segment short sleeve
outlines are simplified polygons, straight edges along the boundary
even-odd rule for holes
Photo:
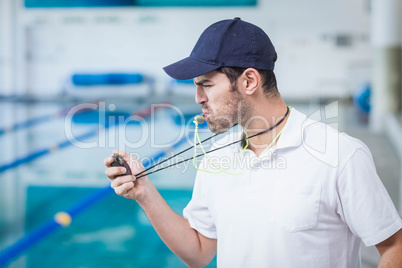
[[[402,228],[402,222],[390,197],[376,172],[376,169],[370,151],[366,146],[362,145],[363,146],[357,149],[344,168],[338,178],[337,184],[338,198],[338,212],[343,220],[346,222],[352,232],[363,241],[366,246],[373,246],[385,240]]]
[[[191,227],[206,237],[210,238],[215,239],[217,238],[215,225],[208,207],[208,173],[198,171],[195,182],[192,198],[186,207],[183,211],[184,218],[188,220]],[[205,164],[204,159],[201,165]]]

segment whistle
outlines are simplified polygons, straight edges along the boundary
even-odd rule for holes
[[[196,115],[194,118],[194,119],[198,124],[202,124],[205,120],[203,114],[198,114],[200,115]]]

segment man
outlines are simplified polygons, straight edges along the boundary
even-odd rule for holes
[[[224,141],[228,143],[244,138],[241,142],[208,154],[203,160],[197,174],[192,200],[185,209],[183,218],[172,211],[146,176],[137,180],[133,175],[115,177],[125,173],[125,168],[110,167],[111,157],[105,158],[105,164],[109,167],[105,172],[117,194],[137,201],[166,245],[190,267],[201,267],[207,265],[217,254],[218,267],[360,267],[360,243],[362,239],[366,246],[376,245],[381,255],[380,267],[402,267],[402,222],[377,174],[368,148],[360,141],[309,119],[294,108],[288,108],[278,93],[273,72],[276,52],[268,36],[256,26],[236,18],[217,22],[203,32],[189,57],[164,68],[167,74],[177,79],[193,79],[196,86],[196,102],[202,106],[204,117],[211,131],[218,133],[224,132],[237,123],[243,127],[243,132],[229,134]],[[129,162],[134,174],[144,170],[139,161],[122,152],[117,152]],[[325,138],[328,144],[324,153],[315,153],[312,148]],[[218,159],[229,158],[230,165],[212,163],[212,159]],[[244,150],[247,139],[250,145]],[[216,149],[225,144],[215,144]],[[282,165],[274,164],[281,159]],[[242,160],[248,164],[238,165]]]

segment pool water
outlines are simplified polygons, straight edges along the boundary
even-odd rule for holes
[[[127,200],[114,194],[111,194],[74,219],[71,225],[56,232],[30,250],[27,255],[27,267],[132,267],[186,267],[183,262],[166,247],[150,224],[144,213],[134,201]],[[94,191],[94,188],[60,187],[28,187],[27,199],[26,231],[29,231],[70,205]],[[175,212],[181,214],[183,209],[191,198],[192,190],[159,190],[162,195]],[[217,262],[213,261],[208,267],[215,267]]]
[[[71,144],[66,138],[66,118],[59,117],[11,132],[0,135],[0,146],[2,150],[0,165],[4,167],[18,159],[28,160],[16,166],[0,172],[1,187],[0,192],[0,249],[4,250],[45,222],[52,219],[57,212],[64,211],[109,184],[104,172],[103,159],[111,153],[114,148],[148,157],[154,156],[164,150],[160,145],[177,142],[183,124],[190,129],[193,115],[199,113],[199,106],[185,104],[177,106],[184,112],[184,122],[179,121],[174,110],[160,112],[156,112],[154,117],[145,119],[149,129],[153,128],[153,134],[144,132],[143,127],[135,123],[121,125],[107,124],[105,128],[101,127],[96,111],[90,111],[71,118],[71,130],[76,137],[95,130],[94,135],[84,136],[77,141],[88,144],[93,141],[96,145],[87,149]],[[71,220],[71,225],[56,230],[23,253],[21,257],[10,262],[6,267],[30,267],[34,268],[59,267],[186,267],[184,263],[165,246],[135,201],[123,198],[111,192]],[[190,162],[150,175],[152,181],[174,211],[181,215],[183,209],[190,200],[196,171]],[[0,129],[4,129],[17,122],[21,122],[48,114],[53,114],[65,108],[66,104],[52,103],[6,103],[1,103],[6,120],[0,122]],[[129,103],[115,103],[116,110],[107,116],[124,117],[150,104],[133,105]],[[166,152],[168,156],[193,144],[190,136],[181,146]],[[44,149],[48,149],[47,153],[34,159],[26,157]],[[144,143],[135,147],[120,142],[123,140],[138,145],[142,135],[147,137]],[[209,130],[200,128],[200,136],[202,140],[211,135]],[[180,157],[185,158],[192,156],[194,150],[190,150]],[[214,259],[208,267],[215,267],[217,263]],[[205,149],[211,144],[204,144]]]

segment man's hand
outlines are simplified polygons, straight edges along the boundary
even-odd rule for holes
[[[190,226],[188,221],[174,212],[159,193],[147,176],[136,179],[134,176],[145,169],[139,160],[123,152],[114,150],[113,153],[122,156],[129,165],[133,175],[118,176],[126,172],[125,168],[121,167],[112,167],[113,158],[109,156],[105,158],[104,163],[108,167],[105,172],[111,182],[111,186],[117,194],[123,197],[136,200],[146,214],[151,223],[161,238],[170,249],[190,267],[201,267],[205,266],[212,260],[216,253],[217,249],[217,240],[208,238],[200,234]]]
[[[129,165],[133,175],[120,176],[126,172],[126,169],[123,167],[112,167],[111,164],[113,162],[113,158],[110,156],[106,157],[104,161],[105,165],[108,167],[105,171],[106,176],[108,177],[111,183],[111,187],[115,190],[116,194],[124,197],[129,199],[133,199],[139,201],[143,199],[146,193],[146,189],[150,182],[147,176],[141,177],[138,181],[134,175],[145,170],[145,169],[139,160],[122,151],[113,150],[113,153],[122,156]]]

